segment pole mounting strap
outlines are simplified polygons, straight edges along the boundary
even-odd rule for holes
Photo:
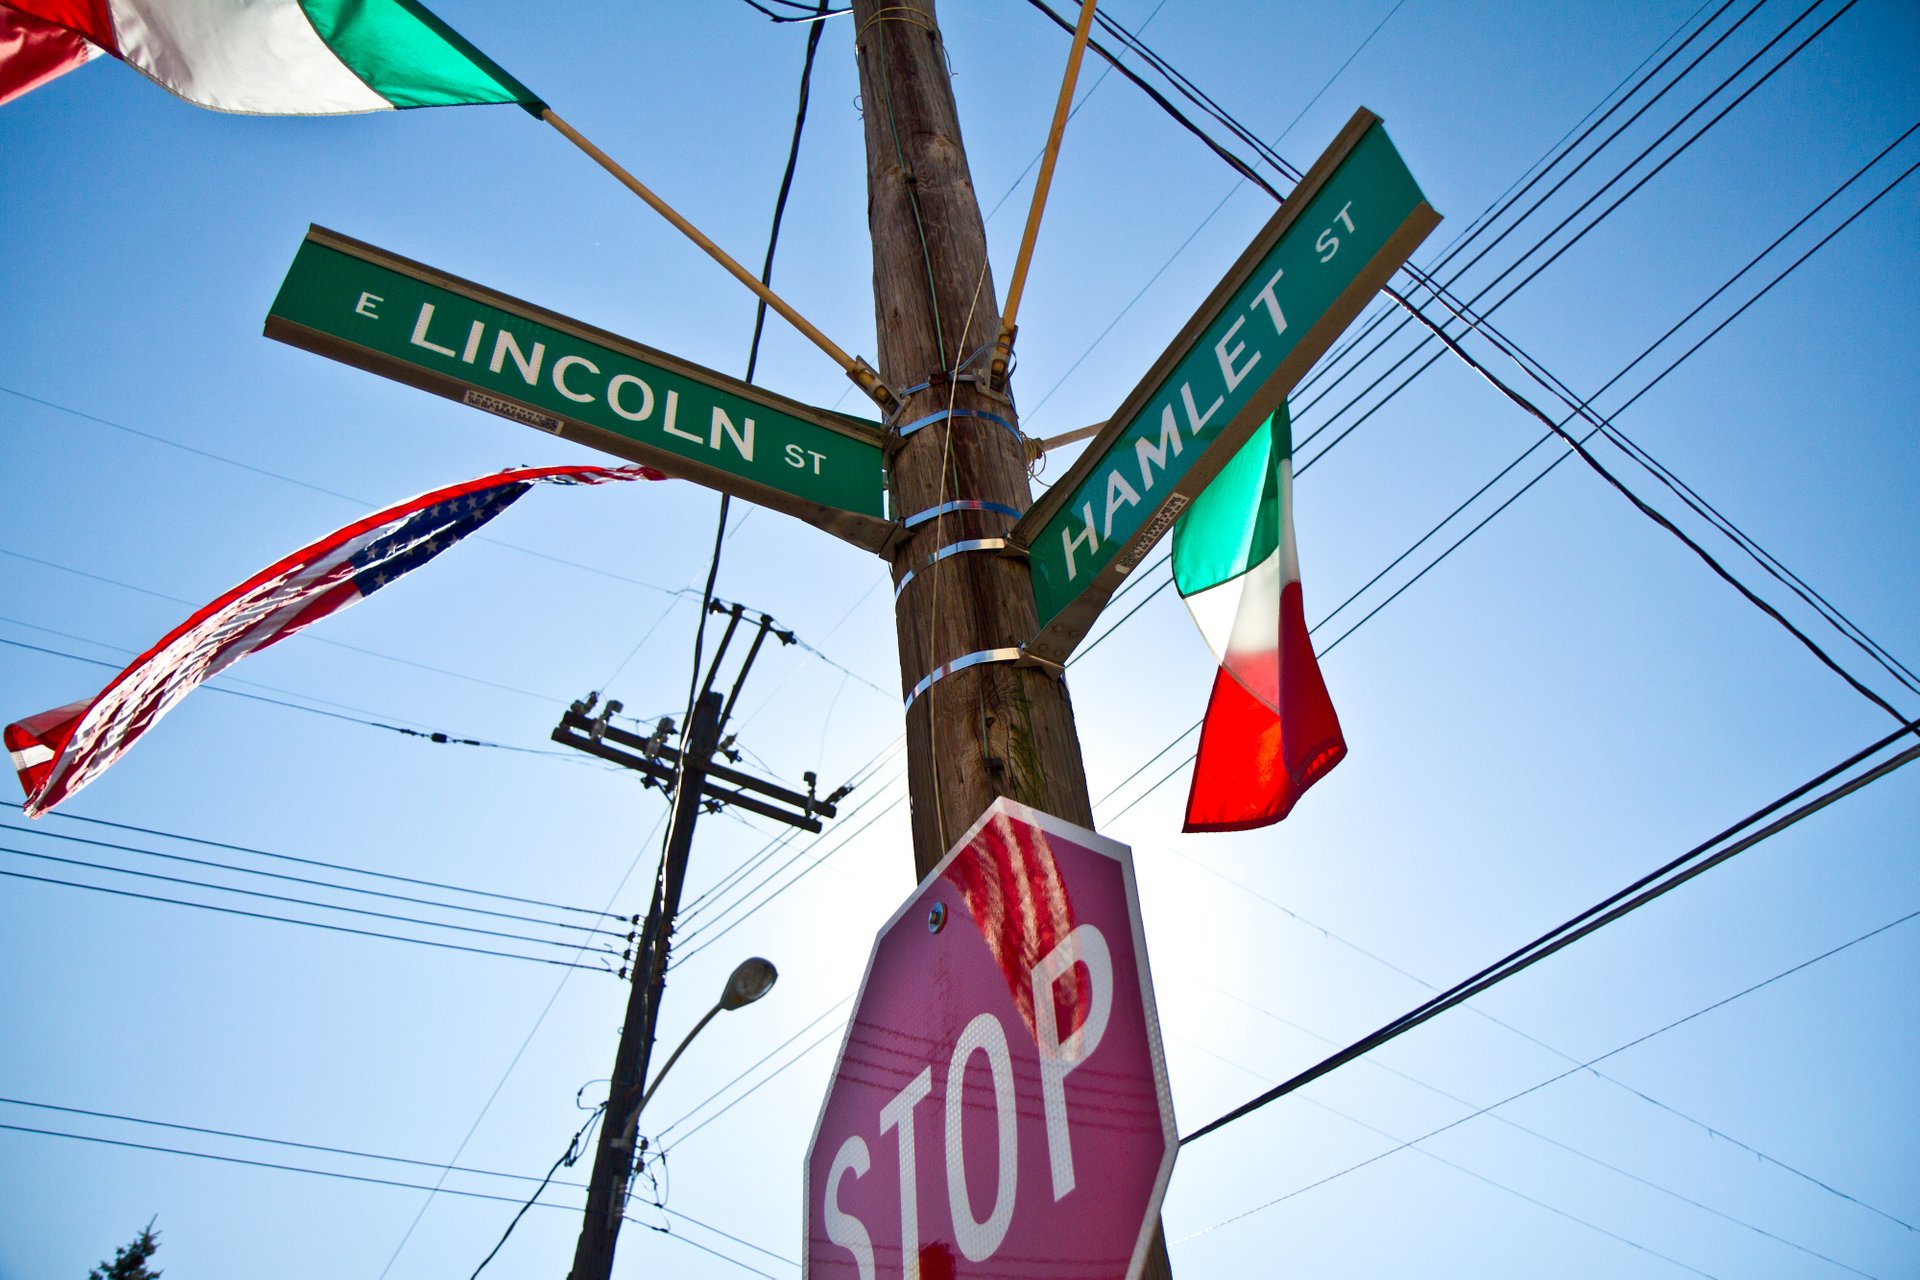
[[[1000,551],[1006,548],[1007,540],[1003,538],[979,538],[957,541],[938,549],[922,564],[906,572],[896,585],[895,598],[897,602],[909,583],[916,575],[940,561],[957,554],[976,551]]]
[[[998,424],[1011,433],[1017,441],[1025,442],[1021,434],[1007,418],[989,411],[967,408],[951,408],[938,410],[899,427],[896,433],[897,438],[902,439],[926,427],[944,420],[966,418],[979,418]]]
[[[903,528],[911,529],[930,520],[958,511],[983,511],[1004,515],[1017,520],[1022,513],[1010,505],[988,500],[964,499],[954,499],[905,517],[901,522]]]
[[[903,711],[909,711],[918,697],[939,681],[947,676],[972,667],[990,663],[1019,662],[1026,657],[1025,650],[1017,646],[982,650],[964,655],[940,666],[920,680],[905,698]]]

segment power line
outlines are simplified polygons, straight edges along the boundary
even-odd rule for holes
[[[156,433],[138,429],[110,419],[0,384],[0,392],[34,404],[160,445],[343,501],[362,508],[372,505],[367,499],[312,483],[287,474],[240,461],[230,456],[188,445]],[[647,590],[670,595],[684,594],[686,589],[674,589],[501,540],[492,534],[480,533],[472,536],[471,541],[486,543],[525,555]]]
[[[1711,330],[1678,356],[1605,419],[1601,419],[1610,439],[1617,437],[1628,447],[1638,450],[1612,422],[1695,354],[1710,340],[1769,292],[1911,175],[1920,165],[1915,165],[1904,171],[1781,271]],[[1586,401],[1597,399],[1683,327],[1822,209],[1875,166],[1898,145],[1920,128],[1919,123],[1903,133],[1838,187],[1771,244],[1756,254],[1724,283],[1624,366]],[[1310,628],[1310,634],[1317,633],[1331,621],[1487,492],[1556,433],[1551,429],[1544,433],[1486,482]],[[1573,454],[1564,453],[1535,475],[1355,623],[1320,649],[1318,656],[1325,657],[1356,631],[1424,577]],[[1779,566],[1780,573],[1769,567],[1767,571],[1778,580],[1784,571],[1798,586],[1793,588],[1802,599],[1815,606],[1825,619],[1906,687],[1916,688],[1907,669],[1824,597],[1783,566]],[[1071,661],[1077,661],[1172,583],[1169,577],[1161,580],[1151,592],[1079,651]],[[1150,764],[1199,727],[1197,722],[1170,742],[1102,799],[1102,803]],[[1189,757],[1111,819],[1115,820],[1175,775],[1191,761]],[[1170,557],[1168,552],[1135,579],[1141,581],[1165,564]],[[1603,426],[1595,426],[1580,437],[1578,443],[1583,445],[1602,430]],[[1329,445],[1302,466],[1297,474],[1302,474],[1325,453]],[[1757,551],[1762,555],[1767,554],[1753,542],[1750,557]],[[1427,367],[1440,357],[1437,352],[1421,368]],[[1417,371],[1395,390],[1404,388]],[[1766,560],[1779,564],[1767,555]],[[1570,415],[1562,427],[1573,419]]]
[[[1734,840],[1736,835],[1888,747],[1920,726],[1918,719],[1875,742],[1607,898],[1285,1082],[1180,1138],[1182,1145],[1206,1135],[1332,1072],[1527,968],[1853,792],[1920,758],[1920,746],[1912,747],[1848,781],[1834,787],[1756,831]]]
[[[300,637],[310,641],[502,692],[510,693],[547,704],[557,700],[550,696],[498,682],[319,635],[309,629],[299,633]],[[197,609],[199,602],[51,560],[0,547],[2,555],[153,598]]]
[[[229,687],[224,683],[210,683],[201,687],[213,692],[432,742],[438,745],[452,745],[504,751],[601,767],[598,763],[565,753],[457,736],[444,731],[409,727],[267,696]],[[125,664],[85,656],[0,636],[0,645],[58,657],[118,672],[124,669]],[[252,681],[235,681],[259,688],[269,688]],[[86,643],[100,644],[84,637],[70,636]],[[281,690],[295,697],[312,697],[305,694]],[[236,680],[228,674],[224,680]],[[0,621],[17,621],[0,617]],[[106,648],[118,648],[102,644]]]
[[[572,971],[561,974],[549,996],[465,1133],[448,1163],[440,1167],[440,1172],[380,1273],[382,1279],[390,1271],[434,1200],[454,1162],[462,1155],[486,1117],[571,978]],[[627,867],[607,898],[607,909],[624,890],[666,817],[663,810],[652,829],[637,844]]]
[[[628,918],[605,910],[595,910],[518,895],[504,893],[268,850],[253,846],[229,842],[141,825],[57,811],[50,816],[58,820],[184,842],[198,846],[225,850],[294,864],[359,875],[390,882],[407,884],[593,917],[624,922]],[[7,805],[14,810],[20,805]]]
[[[683,1143],[741,1103],[806,1057],[821,1044],[845,1029],[847,1023],[843,1022],[829,1028],[786,1062],[711,1114],[680,1136],[678,1142]]]
[[[314,878],[288,875],[211,859],[203,859],[153,850],[130,844],[94,839],[11,823],[0,823],[0,830],[144,856],[184,864],[390,900],[543,926],[560,930],[569,930],[618,938],[624,935],[618,931],[566,921],[555,921],[544,918],[344,884]]]
[[[573,1135],[565,1152],[557,1158],[528,1199],[510,1221],[497,1242],[476,1267],[469,1280],[475,1280],[505,1245],[507,1240],[527,1212],[536,1202],[562,1166],[573,1167],[582,1151],[581,1142],[604,1116],[604,1105],[595,1108],[590,1116]]]
[[[188,907],[234,916],[303,926],[327,931],[408,943],[435,948],[523,961],[572,969],[612,973],[612,967],[580,964],[565,960],[533,956],[436,940],[387,933],[290,917],[280,916],[192,901],[111,888],[106,886],[33,875],[21,872],[0,870],[0,875],[9,878],[79,889],[143,901]]]
[[[1872,1206],[1793,1165],[1651,1095],[1617,1077],[1594,1069],[1565,1051],[1475,1005],[1466,1006],[1469,1013],[1545,1051],[1648,1104],[1691,1125],[1714,1140],[1729,1143],[1820,1190],[1870,1210],[1912,1231],[1920,1231],[1920,1227]],[[1432,993],[1440,989],[1419,975],[1401,967],[1322,924],[1303,915],[1241,881],[1176,849],[1170,849],[1176,856],[1324,938],[1338,944]],[[1202,982],[1218,994],[1329,1044],[1333,1042],[1222,988]],[[1375,1058],[1367,1061],[1391,1074],[1405,1074]]]
[[[714,901],[760,867],[799,836],[799,829],[788,827],[720,880],[694,897],[680,912],[681,921],[689,921],[716,905]],[[903,739],[896,739],[879,751],[858,769],[842,790],[849,792],[869,782],[883,760],[899,751],[903,743]],[[858,813],[871,799],[864,799],[844,816],[851,817]],[[882,791],[900,778],[899,773],[880,784]],[[750,890],[734,903],[752,894]]]
[[[300,1174],[405,1190],[437,1190],[447,1195],[511,1204],[520,1203],[515,1197],[464,1189],[430,1188],[424,1185],[367,1175],[295,1165],[79,1133],[0,1123],[0,1130],[185,1157],[226,1164]],[[772,1276],[748,1264],[684,1236],[663,1232],[684,1244],[709,1253],[751,1273],[775,1280]],[[693,1217],[661,1205],[663,1211],[705,1230],[746,1243]],[[342,1152],[372,1159],[432,1166],[428,1163],[366,1153]],[[540,1207],[578,1212],[569,1207],[542,1201]],[[791,1261],[754,1245],[747,1246],[782,1261]],[[308,1144],[281,1144],[272,1139],[247,1138],[252,1141],[299,1146]],[[523,1175],[491,1174],[502,1177],[519,1177]],[[135,1123],[155,1123],[130,1119]]]
[[[1864,652],[1905,687],[1920,692],[1920,685],[1916,685],[1910,672],[1899,661],[1886,651],[1823,596],[1766,553],[1757,543],[1752,543],[1743,532],[1727,521],[1724,528],[1720,523],[1725,517],[1713,521],[1717,527],[1759,563],[1773,577],[1784,582],[1791,579],[1788,585],[1802,600],[1811,606],[1853,644]],[[1920,165],[1915,165],[1900,175],[1808,250],[1774,277],[1770,282],[1750,298],[1706,335],[1678,357],[1623,404],[1614,410],[1612,416],[1616,417],[1637,401],[1699,350],[1709,340],[1716,335],[1741,314],[1756,303],[1821,248],[1913,173]],[[1572,455],[1570,451],[1557,458],[1546,468],[1537,474],[1484,519],[1477,524],[1438,557],[1402,586],[1390,597],[1347,631],[1328,644],[1323,653],[1330,651],[1381,608],[1395,598],[1449,555],[1519,497]],[[1316,626],[1315,630],[1322,626],[1399,563],[1409,554],[1436,533],[1496,482],[1503,477],[1541,445],[1557,433],[1548,430],[1462,505],[1453,511],[1392,563],[1346,600]],[[1605,431],[1609,439],[1643,466],[1654,472],[1671,489],[1677,485],[1684,490],[1686,486],[1649,455],[1643,456],[1645,452],[1622,434],[1609,418],[1604,426],[1596,425],[1579,438],[1579,444],[1585,444],[1594,435]],[[1607,384],[1595,396],[1602,393],[1629,370],[1650,354],[1700,309],[1696,307],[1696,312],[1690,314],[1647,348]],[[1720,514],[1699,498],[1688,489],[1686,500],[1691,508],[1704,516],[1710,511],[1715,518]],[[1716,292],[1715,296],[1748,270],[1771,250],[1772,246],[1754,259]],[[1848,179],[1841,189],[1850,184],[1861,175]]]
[[[1192,1239],[1320,1187],[1480,1117],[1596,1065],[1732,1003],[1862,943],[1920,917],[1920,911],[1914,911],[1882,925],[1685,1016],[1513,1094],[1411,1140],[1407,1140],[1354,1165],[1183,1238]],[[1836,1191],[1843,1198],[1913,1230],[1913,1226],[1845,1193]]]
[[[1474,218],[1456,237],[1433,270],[1443,266],[1468,243],[1475,239],[1489,226],[1494,222],[1519,198],[1538,181],[1559,164],[1560,160],[1571,154],[1574,148],[1578,146],[1599,124],[1604,122],[1613,112],[1630,99],[1680,51],[1701,32],[1696,31],[1693,35],[1687,37],[1675,51],[1649,72],[1611,107],[1606,106],[1607,102],[1615,96],[1640,69],[1636,68],[1635,73],[1631,73],[1603,97],[1602,102],[1588,112],[1588,116],[1576,124],[1558,141],[1518,179],[1509,187],[1508,191]],[[1359,346],[1361,342],[1392,314],[1391,309],[1384,309],[1376,312],[1372,318],[1358,331],[1349,337],[1329,356],[1320,362],[1307,375],[1300,388],[1296,389],[1296,395],[1315,384],[1318,380],[1326,376],[1334,369],[1339,367],[1343,359]],[[1182,244],[1153,275],[1139,293],[1122,310],[1122,315],[1144,295],[1146,287],[1150,286],[1159,277],[1178,255],[1195,237],[1198,233],[1225,205],[1226,196],[1204,217],[1195,229]],[[1142,584],[1150,575],[1153,570],[1166,563],[1171,553],[1164,553],[1156,563],[1148,568],[1147,572],[1131,575],[1129,581],[1125,583],[1109,602],[1110,606],[1116,603],[1129,592]],[[1701,26],[1702,31],[1729,6],[1734,0],[1724,0],[1720,9]],[[1596,112],[1600,113],[1597,120],[1593,120],[1585,132],[1581,133],[1579,138],[1574,138],[1574,133],[1580,129],[1580,125],[1593,118]],[[1112,631],[1110,629],[1082,648],[1082,652],[1091,648]],[[1700,10],[1696,10],[1694,14],[1684,21],[1674,35],[1692,23],[1693,17],[1697,17]],[[1229,190],[1228,197],[1248,180],[1244,176],[1236,180],[1235,187]],[[1074,368],[1091,353],[1093,348],[1091,345],[1074,364]],[[1319,455],[1301,466],[1295,476],[1306,470]],[[1279,166],[1286,172],[1293,172],[1291,166],[1285,164],[1284,160],[1279,160]],[[1654,55],[1650,54],[1641,64],[1642,69],[1653,60]],[[1335,381],[1343,380],[1353,369],[1349,368],[1346,372],[1341,373]],[[1396,330],[1404,327],[1409,320],[1405,316]],[[1053,390],[1057,390],[1065,379],[1064,375],[1061,380],[1056,382]],[[1432,360],[1421,366],[1422,370],[1431,366]],[[1296,417],[1305,410],[1296,406]],[[1661,47],[1673,40],[1674,36],[1669,36]],[[1587,158],[1590,160],[1599,154],[1597,150]],[[1368,356],[1361,356],[1359,363],[1364,363]],[[1679,82],[1677,78],[1668,88]],[[1702,3],[1701,11],[1707,6]],[[1405,384],[1395,390],[1403,389]],[[1375,406],[1375,412],[1381,406]],[[1342,432],[1342,438],[1348,433]],[[1322,455],[1327,451],[1323,448]],[[1574,140],[1569,144],[1569,138]],[[1588,161],[1582,161],[1583,166]],[[1606,144],[1602,142],[1602,149]],[[1100,339],[1096,339],[1095,346]],[[1280,139],[1276,139],[1276,145]],[[1156,588],[1156,592],[1162,588]],[[1430,270],[1427,274],[1432,275]],[[1659,53],[1657,48],[1655,54]]]
[[[1420,1147],[1418,1153],[1426,1158],[1518,1199],[1664,1262],[1712,1280],[1719,1280],[1711,1274],[1620,1232],[1614,1231],[1595,1222],[1473,1169],[1464,1164]],[[1368,1132],[1398,1142],[1398,1136],[1354,1115],[1316,1099],[1307,1099],[1310,1105]],[[1190,1047],[1258,1079],[1268,1079],[1260,1073],[1214,1051],[1187,1041]],[[1718,1212],[1678,1194],[1669,1192],[1687,1203],[1712,1212]],[[1625,1174],[1625,1170],[1594,1160],[1603,1167]],[[1585,1155],[1571,1148],[1565,1148],[1576,1155]],[[1739,1226],[1750,1225],[1735,1219]],[[1667,1190],[1648,1183],[1656,1189]],[[1814,1254],[1824,1259],[1825,1255]]]
[[[787,1038],[699,1102],[695,1104],[679,1117],[655,1133],[656,1140],[663,1140],[667,1134],[721,1096],[840,1008],[852,1001],[855,993],[849,993],[825,1009]],[[728,1109],[743,1098],[765,1084],[763,1080],[728,1104]],[[780,1073],[776,1072],[768,1076],[767,1080]]]
[[[1599,422],[1583,405],[1575,405],[1562,383],[1546,374],[1543,367],[1485,322],[1484,318],[1570,248],[1695,142],[1830,27],[1853,6],[1856,0],[1848,0],[1837,11],[1744,90],[1690,138],[1682,144],[1517,284],[1481,316],[1475,316],[1468,308],[1519,266],[1517,261],[1465,304],[1448,303],[1455,317],[1467,322],[1470,330],[1478,329],[1504,354],[1518,363],[1522,369],[1585,416]],[[1726,570],[1705,550],[1620,482],[1569,436],[1567,441],[1586,463],[1633,503],[1642,514],[1653,520],[1686,545],[1712,570],[1802,643],[1819,660],[1842,677],[1859,693],[1880,705],[1896,719],[1901,719],[1901,713],[1856,679],[1829,656],[1820,646]],[[1103,25],[1116,33],[1152,65],[1176,84],[1184,94],[1201,106],[1245,141],[1249,142],[1282,171],[1297,178],[1297,172],[1275,153],[1175,70],[1147,46],[1111,20],[1103,18]],[[1541,245],[1557,233],[1689,119],[1812,13],[1825,0],[1817,1],[1738,68],[1698,104],[1692,108],[1602,188],[1578,207],[1542,239]],[[1389,288],[1383,291],[1422,324],[1450,350],[1511,402],[1527,411],[1553,429],[1555,424],[1533,404],[1471,357],[1458,342],[1397,291]],[[1155,94],[1155,100],[1204,140],[1250,180],[1258,183],[1277,199],[1282,199],[1273,188],[1259,179],[1247,166],[1204,135],[1162,97]],[[1435,283],[1428,274],[1409,267],[1409,273],[1444,302],[1448,300],[1445,286]],[[1064,25],[1064,21],[1040,0],[1029,1],[1047,13],[1059,24]],[[1695,66],[1725,39],[1729,32],[1695,60]],[[1735,29],[1758,8],[1757,4],[1735,24]],[[1111,54],[1096,45],[1096,49],[1111,60]]]
[[[845,848],[853,840],[895,809],[909,797],[903,791],[858,827],[846,833],[840,843],[819,853],[815,859],[797,872],[772,893],[721,927],[718,918],[687,935],[689,941],[700,934],[712,931],[712,936],[681,953],[676,963],[683,963],[722,938],[759,911],[836,853]],[[878,793],[869,800],[878,800]]]
[[[577,949],[582,945],[574,940],[553,939],[440,921],[299,897],[246,889],[197,879],[172,876],[3,846],[0,852],[72,868],[107,872],[161,883],[233,894],[277,903],[338,912],[368,918],[538,945]],[[608,947],[596,946],[591,949],[603,954],[614,954]]]

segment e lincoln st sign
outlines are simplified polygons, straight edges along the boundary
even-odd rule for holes
[[[1088,1280],[1124,1280],[1140,1273],[1174,1161],[1177,1141],[1129,852],[1124,846],[1002,797],[931,873],[878,936],[807,1157],[804,1274],[809,1280],[942,1280],[975,1275],[1014,1280],[1059,1280],[1063,1265]]]
[[[301,246],[268,315],[266,335],[532,426],[796,516],[865,548],[879,549],[893,530],[885,512],[885,478],[878,427],[814,408],[316,226]]]

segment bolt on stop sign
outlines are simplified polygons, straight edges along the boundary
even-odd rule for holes
[[[989,809],[878,935],[807,1158],[804,1272],[812,1280],[952,1280],[955,1276],[1103,1280],[1138,1276],[1175,1159],[1177,1140],[1129,850],[1124,846],[1002,797]]]

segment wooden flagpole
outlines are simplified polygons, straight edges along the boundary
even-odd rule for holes
[[[642,182],[550,109],[542,109],[541,118],[635,194],[828,355],[884,411],[891,412],[897,405],[894,395],[864,358],[851,356]]]

